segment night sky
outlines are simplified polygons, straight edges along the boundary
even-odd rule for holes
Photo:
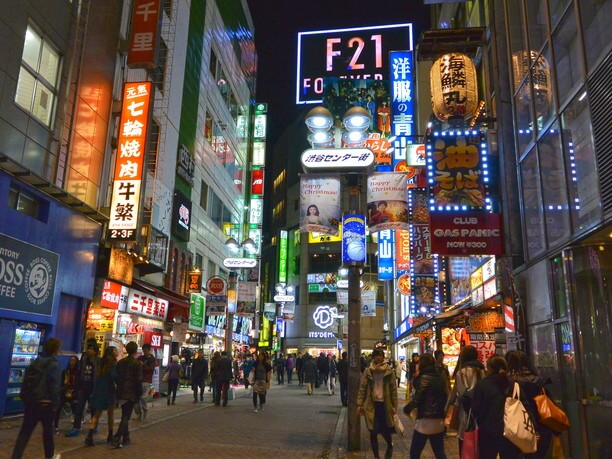
[[[268,102],[268,144],[270,148],[283,131],[298,115],[303,106],[295,106],[295,87],[297,48],[297,33],[306,31],[405,23],[412,22],[413,26],[415,46],[421,33],[429,27],[429,8],[424,6],[420,0],[247,0],[255,27],[255,42],[258,55],[257,102]]]

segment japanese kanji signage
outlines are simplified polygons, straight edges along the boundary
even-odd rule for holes
[[[172,235],[181,240],[186,242],[189,241],[190,236],[191,210],[192,204],[190,199],[182,193],[175,190],[174,197],[172,219]]]
[[[168,301],[134,289],[130,289],[128,297],[126,312],[163,321],[165,321],[167,317],[169,306]]]
[[[433,252],[440,255],[492,255],[501,256],[504,252],[501,215],[496,213],[450,213],[432,212],[430,216],[431,242]]]
[[[278,267],[278,282],[285,283],[287,282],[287,267],[288,245],[288,232],[285,230],[280,230],[279,238]]]
[[[432,210],[466,210],[483,208],[486,204],[489,181],[487,164],[485,139],[482,133],[475,131],[470,131],[468,135],[461,133],[435,133],[427,139],[427,162]]]
[[[189,271],[187,279],[188,280],[187,291],[190,293],[199,293],[202,288],[202,271]]]
[[[143,68],[154,68],[156,65],[156,51],[158,35],[158,24],[160,16],[160,0],[134,0],[133,5],[133,9],[131,31],[127,62],[129,67],[134,68],[138,67]]]
[[[350,170],[368,168],[374,164],[375,155],[369,148],[324,148],[322,149],[310,149],[303,152],[301,156],[301,163],[305,171],[326,170]]]
[[[450,53],[441,57],[434,62],[430,71],[430,82],[433,110],[436,117],[444,122],[454,118],[468,118],[475,114],[478,102],[477,83],[475,66],[469,57],[460,53]]]
[[[378,173],[368,176],[367,194],[368,214],[368,219],[370,232],[375,232],[386,229],[409,229],[408,222],[408,210],[406,180],[406,175],[402,173]]]
[[[102,294],[101,293],[100,305],[106,308],[125,310],[129,291],[129,287],[108,280],[104,280]]]
[[[152,83],[148,82],[129,82],[124,85],[123,102],[121,122],[119,129],[118,147],[114,175],[113,191],[110,210],[109,233],[109,240],[135,240],[137,235],[138,218],[145,151]]]
[[[390,56],[391,71],[390,74],[391,98],[392,126],[393,134],[397,136],[414,136],[414,111],[413,70],[412,51],[391,51]]]
[[[203,330],[206,298],[204,296],[192,293],[190,299],[190,311],[188,328],[192,330],[201,331]]]
[[[340,178],[336,176],[325,175],[305,174],[300,177],[300,217],[301,221],[300,228],[301,232],[314,232],[337,235],[341,216]]]
[[[259,196],[264,194],[264,169],[257,169],[252,171],[251,184],[251,195],[255,195]]]
[[[86,330],[90,331],[91,330],[104,333],[107,332],[113,332],[115,317],[115,310],[103,308],[90,308],[87,313]]]
[[[394,232],[391,230],[385,230],[378,232],[378,280],[390,280],[394,278]]]

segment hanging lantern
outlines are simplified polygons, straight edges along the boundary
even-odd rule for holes
[[[542,116],[548,113],[550,109],[552,101],[552,97],[550,77],[550,66],[544,55],[538,56],[538,52],[534,51],[517,51],[512,56],[512,65],[514,81],[514,92],[518,91],[519,87],[530,68],[530,62],[534,62],[531,72],[531,76],[533,87],[533,92],[535,99],[535,108],[537,116]],[[531,93],[528,85],[525,84],[518,95],[518,101],[526,105],[531,102]]]
[[[472,61],[468,56],[458,53],[450,53],[439,58],[433,63],[430,73],[430,80],[433,112],[438,119],[444,122],[454,119],[463,119],[472,117],[478,106],[478,93],[475,67]]]

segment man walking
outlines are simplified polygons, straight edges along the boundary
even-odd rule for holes
[[[219,407],[222,398],[224,407],[227,406],[228,400],[228,394],[230,387],[230,382],[232,379],[232,361],[228,356],[227,351],[222,351],[221,356],[217,363],[217,387],[215,397],[215,405]]]
[[[126,351],[128,356],[119,361],[116,366],[117,380],[116,378],[117,396],[117,400],[122,412],[120,424],[118,429],[113,439],[112,445],[116,448],[121,448],[130,444],[129,429],[129,422],[135,404],[139,402],[142,390],[143,374],[143,364],[136,357],[138,346],[135,342],[131,341],[126,346]]]
[[[287,360],[286,359],[286,364],[287,380],[288,384],[292,384],[293,371],[295,366],[295,360],[293,356],[293,354],[289,354]]]
[[[347,356],[347,351],[342,352],[341,358],[337,363],[337,370],[340,387],[340,391],[341,401],[343,406],[347,406],[348,400],[347,394],[348,382],[348,376],[349,364]]]
[[[327,385],[327,381],[328,377],[329,369],[328,357],[322,351],[317,359],[316,367],[317,366],[319,381],[319,385]]]
[[[277,374],[277,379],[278,385],[282,385],[284,384],[284,380],[285,368],[286,362],[282,354],[280,355],[279,355],[275,362],[275,370]]]
[[[193,403],[198,403],[198,390],[199,392],[199,398],[200,402],[203,402],[204,391],[205,387],[205,382],[208,377],[208,361],[203,356],[203,351],[200,349],[196,351],[196,357],[192,360],[191,378],[192,388],[194,395],[194,399]]]
[[[12,455],[12,459],[21,459],[31,436],[37,424],[41,422],[43,429],[43,442],[45,458],[53,458],[55,453],[54,438],[54,429],[53,425],[55,412],[59,407],[60,401],[60,392],[61,372],[60,365],[56,358],[62,343],[57,338],[49,338],[44,345],[44,352],[47,356],[40,356],[35,359],[26,370],[20,395],[24,403],[24,413],[23,422]]]
[[[142,394],[138,403],[135,407],[135,411],[137,415],[137,420],[146,420],[148,412],[147,397],[152,385],[154,372],[156,365],[156,360],[152,353],[152,349],[149,343],[142,344],[143,355],[139,356],[138,359],[143,365],[143,373]]]
[[[303,368],[304,360],[303,356],[302,356],[301,352],[298,352],[296,360],[296,370],[298,378],[299,386],[303,386],[304,382]]]
[[[96,375],[96,371],[100,361],[99,352],[99,346],[97,342],[88,340],[86,344],[86,349],[85,354],[82,358],[76,382],[77,402],[77,408],[74,414],[73,428],[64,436],[69,437],[74,437],[79,435],[81,429],[86,403],[87,405],[90,401]]]
[[[314,359],[310,355],[306,354],[303,368],[304,376],[304,380],[306,384],[307,390],[307,395],[312,395],[314,388],[314,384],[318,377],[317,372],[317,367]]]

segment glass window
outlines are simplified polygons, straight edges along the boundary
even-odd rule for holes
[[[546,220],[546,230],[549,246],[555,245],[568,239],[570,235],[570,222],[563,156],[558,125],[555,122],[538,143],[540,168],[545,216]]]
[[[582,21],[584,44],[588,68],[591,69],[596,63],[598,59],[608,48],[609,43],[612,41],[612,2],[608,1],[594,0],[581,0],[580,5],[580,10]]]
[[[530,258],[539,253],[544,249],[544,224],[541,204],[542,200],[537,165],[537,157],[535,153],[535,149],[532,149],[520,166],[522,197],[524,213],[525,234],[524,239],[527,243],[527,257]]]
[[[567,317],[569,308],[566,290],[563,262],[563,257],[560,255],[552,259],[551,263],[551,267],[553,283],[554,300],[555,310],[555,318],[563,318]]]
[[[558,92],[557,90],[560,106],[567,99],[572,91],[582,80],[583,76],[582,65],[580,55],[580,45],[576,25],[576,20],[574,8],[568,10],[559,26],[553,35],[553,44],[555,56],[555,74],[557,78]]]
[[[547,37],[547,17],[546,4],[544,0],[528,0],[525,2],[526,6],[527,29],[528,31],[530,51],[539,51],[542,47]]]
[[[533,90],[535,101],[534,103],[538,130],[542,129],[552,118],[555,114],[554,105],[553,80],[551,74],[551,66],[552,58],[550,50],[550,46],[546,45],[544,49],[537,59],[532,69],[531,74],[533,85]]]
[[[552,382],[547,388],[554,388],[552,393],[553,398],[557,399],[559,394],[558,391],[560,387],[558,363],[557,358],[557,350],[553,323],[546,324],[530,327],[528,331],[531,347],[530,345],[533,365],[540,376],[546,378],[550,378]]]
[[[531,98],[531,93],[528,79],[527,78],[515,96],[516,126],[516,134],[519,154],[521,155],[525,152],[533,138],[534,131]]]
[[[563,15],[567,7],[573,0],[549,0],[550,14],[552,27],[556,26],[556,25]]]
[[[566,163],[569,187],[569,198],[571,205],[572,225],[575,232],[581,232],[593,226],[602,220],[601,213],[599,183],[591,126],[591,119],[586,89],[578,93],[561,115],[561,119],[563,131],[564,154]]]
[[[210,72],[215,82],[217,82],[218,78],[217,70],[218,66],[218,60],[215,52],[211,48],[211,51],[209,67]]]
[[[201,181],[200,200],[200,207],[205,211],[207,210],[208,198],[208,192],[209,188],[207,184],[203,181]]]
[[[55,105],[60,57],[52,46],[28,25],[26,33],[22,57],[22,64],[20,69],[15,98],[16,103],[46,125],[50,126]]]
[[[522,0],[507,0],[508,10],[508,19],[509,29],[510,45],[512,54],[519,52],[527,51],[527,45],[524,34],[524,26]]]

